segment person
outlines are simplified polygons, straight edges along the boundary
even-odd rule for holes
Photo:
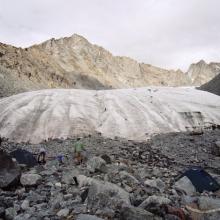
[[[46,162],[46,152],[45,148],[41,147],[39,152],[38,159],[38,163],[41,164],[45,164]]]
[[[82,151],[85,150],[84,144],[81,142],[80,141],[81,138],[77,138],[77,141],[74,145],[74,152],[76,156],[76,158],[77,164],[81,164],[83,161]]]
[[[59,165],[63,165],[64,163],[64,156],[61,154],[60,153],[57,157],[57,159],[59,163]]]

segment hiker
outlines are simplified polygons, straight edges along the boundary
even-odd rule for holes
[[[64,156],[61,154],[60,153],[57,157],[57,159],[59,163],[59,165],[63,165],[64,163]]]
[[[38,157],[38,163],[41,164],[45,164],[46,162],[46,151],[43,147],[39,149],[41,150],[40,151]]]
[[[83,162],[83,158],[82,151],[83,151],[85,150],[84,145],[84,144],[80,142],[80,139],[82,138],[77,138],[77,141],[74,145],[74,151],[77,162],[77,164],[81,164]]]

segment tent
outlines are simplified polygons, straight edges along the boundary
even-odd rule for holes
[[[204,191],[210,191],[214,192],[220,189],[220,186],[216,180],[204,170],[200,167],[194,167],[184,172],[181,177],[185,176],[188,177],[198,192],[202,193]]]
[[[28,151],[22,149],[18,149],[10,153],[11,156],[16,159],[19,164],[24,164],[28,167],[32,167],[38,164],[36,159],[32,153]]]

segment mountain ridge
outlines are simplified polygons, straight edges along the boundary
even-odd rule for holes
[[[20,48],[5,44],[0,43],[0,75],[2,79],[2,83],[0,83],[0,88],[6,85],[12,91],[5,94],[7,96],[13,94],[13,88],[17,86],[21,88],[19,91],[27,91],[39,89],[54,88],[100,89],[123,88],[150,86],[179,86],[200,85],[208,81],[216,75],[217,75],[215,66],[218,66],[218,63],[212,64],[206,64],[200,65],[200,63],[191,65],[187,73],[177,70],[168,70],[148,64],[141,63],[129,57],[121,56],[115,56],[110,52],[102,47],[95,44],[91,44],[87,39],[77,34],[75,34],[70,37],[66,37],[58,39],[53,38],[38,44],[25,48]],[[15,79],[19,85],[11,85],[11,78]],[[208,70],[208,74],[204,71]],[[7,68],[7,74],[5,71]]]

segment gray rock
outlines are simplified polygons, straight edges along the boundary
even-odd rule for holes
[[[111,208],[113,209],[119,205],[124,204],[130,204],[130,202],[129,193],[124,190],[118,186],[109,182],[93,181],[92,184],[89,189],[88,196],[88,207],[91,209],[96,208],[94,209],[100,208],[104,208],[106,207]]]
[[[196,192],[196,190],[194,186],[190,180],[185,176],[183,177],[176,182],[174,186],[175,189],[186,194],[187,195],[194,195]]]
[[[110,156],[109,156],[105,154],[100,157],[104,160],[105,160],[105,161],[107,164],[111,164],[112,162]]]
[[[167,198],[160,196],[156,196],[154,195],[149,197],[140,204],[139,207],[145,209],[152,204],[162,205],[164,204],[166,205],[171,203],[171,200]]]
[[[145,220],[143,219],[150,220],[154,220],[158,219],[158,220],[162,218],[156,217],[151,213],[141,208],[130,206],[126,206],[128,207],[123,207],[120,211],[120,220]]]
[[[30,204],[29,200],[24,200],[21,205],[21,207],[23,210],[27,210],[30,206]]]
[[[69,185],[71,184],[75,184],[74,180],[73,179],[73,178],[78,176],[79,175],[79,171],[76,169],[71,170],[66,172],[63,172],[62,177],[62,178],[61,182]]]
[[[145,181],[144,183],[147,187],[148,186],[158,189],[160,192],[164,192],[165,186],[164,182],[160,179],[158,178],[156,179],[150,179]]]
[[[57,193],[55,197],[51,197],[50,202],[49,200],[49,204],[53,211],[54,210],[59,209],[61,206],[61,204],[64,198],[63,199],[63,194],[61,193]]]
[[[87,163],[87,169],[91,172],[99,171],[104,172],[106,172],[106,164],[105,160],[104,160],[100,157],[93,157],[89,159]]]
[[[3,218],[5,214],[5,208],[4,207],[0,207],[0,218]]]
[[[138,184],[139,182],[136,178],[127,172],[125,171],[120,171],[119,174],[120,179],[124,182],[130,186],[132,186]]]
[[[220,141],[216,141],[214,145],[213,144],[211,151],[212,149],[212,154],[216,156],[220,156]]]
[[[46,196],[42,195],[39,194],[33,191],[31,191],[27,194],[29,195],[25,198],[28,200],[32,203],[42,203],[46,201]]]
[[[13,220],[14,218],[17,214],[16,210],[14,208],[10,207],[11,208],[7,208],[5,211],[5,219],[8,220]]]
[[[18,185],[20,174],[21,176],[21,172],[20,168],[16,162],[12,160],[11,156],[10,156],[5,152],[1,150],[0,151],[0,165],[1,163],[0,170],[0,188],[4,188],[16,185],[17,183]]]
[[[30,220],[31,216],[31,214],[26,213],[24,214],[20,214],[15,217],[14,220]]]
[[[205,196],[200,196],[202,197],[199,197],[198,201],[199,207],[201,210],[205,210],[216,209],[220,208],[220,198],[213,198]]]
[[[69,214],[70,210],[66,208],[65,209],[61,209],[57,214],[57,216],[62,217],[67,217]]]
[[[103,220],[103,219],[93,215],[81,214],[77,216],[76,220]]]
[[[22,175],[20,179],[21,184],[24,186],[34,186],[40,184],[42,180],[42,177],[40,175],[36,174],[22,174]]]

